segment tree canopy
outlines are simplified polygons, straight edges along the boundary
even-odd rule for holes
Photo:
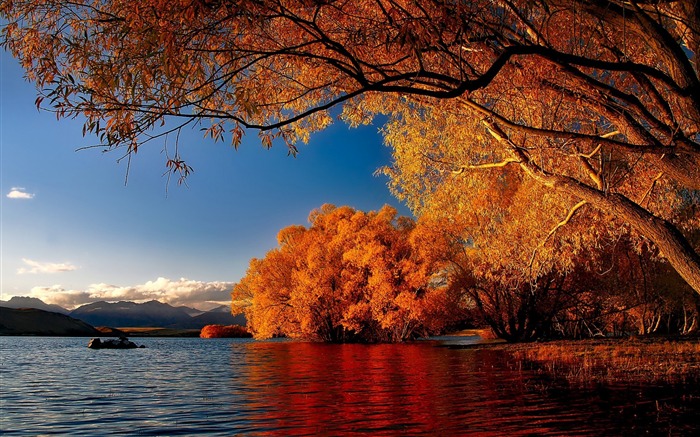
[[[517,197],[524,210],[533,207],[567,225],[588,211],[627,224],[654,243],[685,280],[700,293],[700,256],[687,239],[688,231],[697,228],[700,180],[700,60],[700,5],[694,0],[483,0],[466,1],[416,0],[285,0],[65,1],[5,0],[0,7],[0,16],[9,23],[2,28],[2,44],[17,57],[41,90],[37,105],[47,105],[60,116],[86,116],[85,131],[96,133],[105,147],[134,154],[142,144],[188,125],[202,125],[206,136],[239,144],[245,128],[257,128],[266,147],[279,137],[296,154],[295,144],[332,122],[331,108],[342,107],[341,118],[352,124],[369,123],[376,114],[389,115],[385,134],[397,157],[396,165],[388,169],[395,191],[413,202],[416,209],[453,181],[479,184],[485,170],[500,170],[502,178],[519,178],[529,194]],[[167,160],[168,169],[185,177],[191,170],[177,149]],[[525,229],[540,229],[540,222],[517,222]]]
[[[396,210],[387,206],[376,212],[365,213],[351,208],[326,205],[310,214],[311,227],[289,226],[278,233],[279,247],[270,251],[263,259],[252,259],[246,275],[233,289],[232,308],[234,313],[245,312],[249,329],[256,338],[267,338],[278,335],[307,339],[337,342],[355,341],[372,342],[395,342],[440,332],[460,317],[460,294],[451,294],[445,283],[438,280],[445,265],[421,232],[410,219],[396,216]]]
[[[583,337],[598,335],[620,335],[624,332],[686,334],[696,329],[700,299],[658,255],[658,251],[647,242],[624,229],[620,232],[614,224],[603,227],[598,224],[593,231],[585,229],[580,220],[555,230],[559,237],[550,242],[546,235],[547,228],[522,233],[523,226],[510,225],[515,219],[507,204],[491,201],[489,208],[497,208],[503,223],[498,225],[487,221],[486,213],[479,216],[473,211],[456,216],[472,218],[461,222],[448,218],[433,218],[431,213],[422,215],[418,223],[431,251],[446,262],[444,273],[449,295],[460,296],[467,305],[467,319],[477,326],[487,326],[500,338],[510,341],[529,341],[542,338]],[[516,208],[515,214],[540,216],[539,210],[520,211]],[[596,222],[597,218],[587,215],[585,223]],[[474,220],[483,220],[479,226],[474,226]],[[547,244],[536,244],[538,237]]]

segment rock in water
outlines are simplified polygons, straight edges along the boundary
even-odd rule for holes
[[[125,337],[121,337],[117,340],[107,340],[103,341],[99,338],[92,338],[88,344],[88,348],[97,349],[121,349],[142,348],[146,347],[144,345],[138,346],[134,343],[130,341]]]

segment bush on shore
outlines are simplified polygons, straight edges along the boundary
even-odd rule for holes
[[[252,336],[245,327],[238,325],[205,325],[200,332],[200,338],[250,338]]]

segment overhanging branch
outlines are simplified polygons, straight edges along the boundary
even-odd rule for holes
[[[574,216],[577,211],[587,203],[584,199],[572,207],[569,211],[566,217],[555,226],[547,235],[544,239],[533,251],[529,264],[529,268],[532,268],[536,255],[539,249],[543,247],[549,239],[555,234],[557,230],[569,223]]]
[[[505,167],[509,164],[513,163],[517,163],[520,161],[515,158],[507,158],[504,160],[499,162],[479,164],[473,165],[464,165],[460,166],[457,170],[453,170],[451,173],[456,175],[461,174],[466,170],[479,169],[484,169]]]

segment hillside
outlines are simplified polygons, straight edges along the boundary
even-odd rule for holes
[[[66,315],[32,308],[28,308],[16,309],[4,307],[0,307],[0,335],[31,335],[54,336],[99,336],[100,332],[93,327],[86,323]]]
[[[63,314],[68,314],[70,311],[58,305],[47,304],[38,298],[13,296],[10,300],[6,301],[0,300],[0,307],[12,308],[14,309],[27,308],[31,308]]]

